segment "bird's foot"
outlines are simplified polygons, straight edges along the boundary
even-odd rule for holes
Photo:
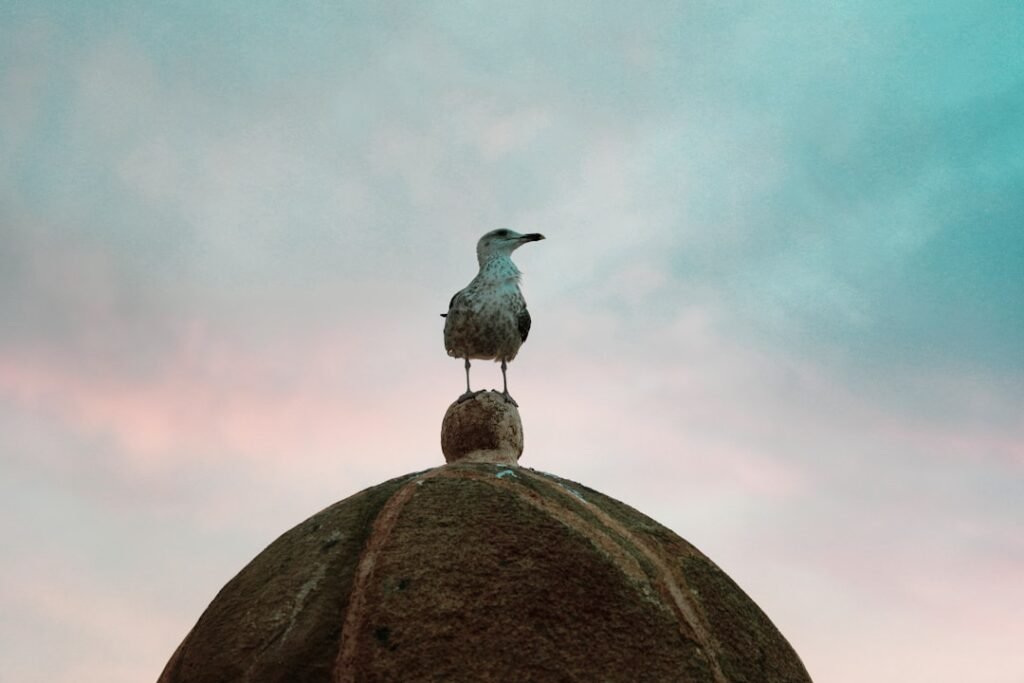
[[[480,391],[468,391],[464,393],[457,399],[455,403],[458,404],[466,401],[473,398],[479,394],[484,392]]]
[[[507,402],[518,408],[518,404],[511,396],[507,391],[504,391],[502,395]]]

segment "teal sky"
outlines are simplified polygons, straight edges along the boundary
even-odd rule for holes
[[[793,643],[816,680],[1012,683],[1024,676],[1024,657],[1012,637],[1024,595],[1024,90],[1024,8],[1019,3],[827,2],[520,3],[508,8],[486,3],[20,3],[0,1],[0,497],[6,502],[0,526],[12,549],[0,570],[0,655],[17,681],[130,681],[152,679],[217,589],[275,536],[325,505],[392,476],[438,464],[437,431],[443,410],[461,389],[461,365],[444,355],[438,313],[474,273],[473,242],[495,226],[545,233],[549,239],[516,252],[535,326],[509,376],[528,432],[524,464],[576,479],[641,508],[702,548],[752,595]],[[480,363],[473,377],[483,387],[501,382],[498,370]]]

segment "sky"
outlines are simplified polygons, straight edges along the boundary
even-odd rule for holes
[[[495,227],[548,236],[515,252],[533,319],[530,338],[508,371],[527,437],[521,464],[574,479],[638,508],[698,546],[752,596],[795,647],[815,680],[833,682],[1022,683],[1024,674],[1024,163],[1024,6],[1015,1],[882,1],[481,2],[0,2],[0,537],[0,682],[119,683],[152,680],[219,588],[278,535],[329,504],[386,479],[441,464],[439,429],[445,409],[463,390],[463,363],[444,354],[440,313],[476,272],[474,241]],[[501,387],[497,365],[475,362],[473,388]]]

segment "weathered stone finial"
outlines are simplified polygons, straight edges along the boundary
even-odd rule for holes
[[[522,424],[517,407],[499,391],[478,392],[471,398],[453,403],[448,409],[443,419],[441,434],[441,447],[447,463],[464,462],[481,462],[516,465],[523,451],[524,441]]]

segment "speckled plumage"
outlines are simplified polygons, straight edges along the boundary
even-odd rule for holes
[[[520,274],[510,259],[497,258],[488,262],[466,288],[455,294],[451,302],[444,329],[445,347],[450,356],[462,358],[512,361],[529,331],[529,314],[518,284]]]
[[[507,363],[515,358],[530,329],[531,319],[518,283],[522,275],[511,259],[511,252],[526,242],[544,239],[540,234],[521,235],[508,230],[495,230],[484,235],[478,243],[477,251],[480,270],[468,286],[452,296],[444,328],[444,342],[448,355],[467,360],[467,395],[470,394],[468,376],[468,360],[475,359],[502,361],[503,375]]]

